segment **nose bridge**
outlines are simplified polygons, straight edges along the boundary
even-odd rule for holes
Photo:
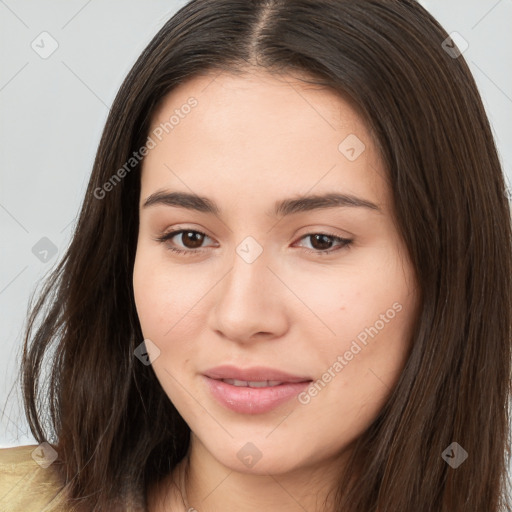
[[[251,237],[246,237],[236,248],[233,256],[231,269],[223,279],[216,296],[215,313],[215,328],[231,338],[241,340],[259,332],[270,332],[274,333],[283,325],[279,319],[282,314],[277,303],[274,287],[282,285],[268,268],[269,262],[268,255],[257,241]]]
[[[246,237],[235,249],[235,253],[233,256],[231,269],[226,277],[222,292],[222,295],[226,302],[230,302],[230,308],[235,309],[254,306],[261,303],[263,288],[265,286],[272,286],[269,282],[269,278],[272,274],[267,266],[269,262],[266,253],[261,245],[251,237]]]

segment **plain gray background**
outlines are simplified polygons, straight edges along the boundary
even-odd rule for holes
[[[68,245],[88,180],[98,142],[111,104],[123,79],[145,46],[166,21],[186,1],[156,0],[132,1],[110,0],[0,0],[0,139],[1,143],[0,198],[1,253],[0,268],[0,296],[2,356],[0,360],[0,447],[35,443],[27,428],[22,412],[20,394],[16,387],[7,400],[16,377],[29,297],[42,277],[55,266]],[[512,30],[512,0],[426,0],[421,3],[438,19],[448,32],[457,31],[469,45],[464,53],[480,89],[493,128],[508,181],[512,183]],[[52,46],[59,46],[50,56],[43,54],[52,50]]]

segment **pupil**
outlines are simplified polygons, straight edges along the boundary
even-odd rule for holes
[[[331,241],[330,241],[328,236],[324,235],[314,235],[313,238],[314,240],[323,239],[324,243],[325,244],[320,243],[321,247],[315,247],[315,244],[312,245],[317,249],[322,250],[324,250],[330,248]]]
[[[185,246],[186,246],[190,248],[197,248],[201,246],[202,240],[202,236],[200,233],[194,232],[184,232],[181,237],[191,238],[193,239],[195,236],[196,240],[192,240],[191,244],[191,246],[188,245],[184,239],[183,241]],[[192,235],[191,237],[189,236]]]

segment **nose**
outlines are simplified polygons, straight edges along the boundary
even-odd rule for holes
[[[286,287],[276,275],[276,271],[270,268],[268,260],[264,252],[250,263],[236,253],[233,261],[232,266],[215,288],[216,292],[212,298],[214,304],[210,316],[210,329],[214,330],[220,336],[238,343],[248,343],[263,339],[268,340],[283,336],[288,327],[287,314],[287,299],[290,293],[286,294]]]

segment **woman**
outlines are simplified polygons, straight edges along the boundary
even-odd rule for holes
[[[32,432],[40,445],[2,450],[4,509],[84,510],[211,511],[223,510],[394,511],[497,511],[510,507],[506,483],[510,362],[512,253],[510,215],[502,171],[484,108],[468,67],[438,23],[414,0],[309,1],[194,0],[185,6],[160,30],[130,71],[114,103],[103,134],[73,241],[29,318],[22,371],[25,405]],[[49,387],[40,386],[43,359],[52,348]]]

